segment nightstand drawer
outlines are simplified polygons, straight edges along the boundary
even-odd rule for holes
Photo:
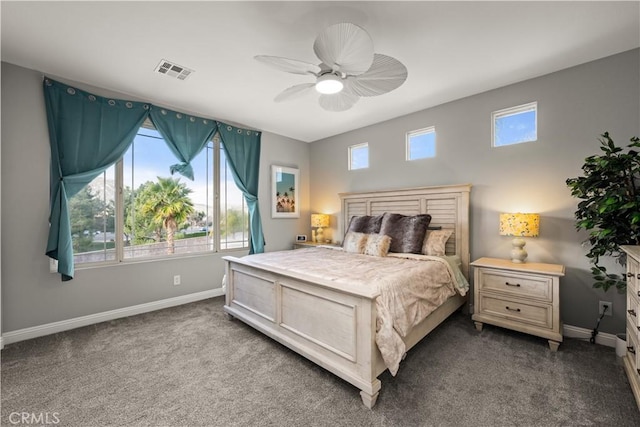
[[[479,303],[479,314],[497,317],[550,329],[553,327],[553,313],[551,305],[540,304],[540,305],[519,301],[514,301],[481,294]]]
[[[519,273],[496,270],[483,269],[479,271],[480,283],[478,285],[481,292],[487,290],[499,292],[518,297],[539,299],[548,302],[552,302],[552,292],[553,280],[549,277],[538,275],[523,274]]]

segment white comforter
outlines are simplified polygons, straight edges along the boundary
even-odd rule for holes
[[[251,261],[340,283],[368,287],[375,286],[381,295],[376,299],[377,317],[376,342],[387,367],[392,375],[396,374],[406,349],[404,342],[401,337],[405,337],[414,327],[456,292],[464,296],[470,286],[453,261],[447,257],[438,257],[408,254],[390,254],[386,257],[378,257],[348,253],[341,250],[321,247],[250,255]]]

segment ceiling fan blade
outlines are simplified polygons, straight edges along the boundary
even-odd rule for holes
[[[318,65],[313,64],[302,61],[280,57],[264,55],[258,55],[253,58],[267,65],[279,70],[291,73],[304,75],[311,74],[317,76],[321,70]]]
[[[365,30],[354,24],[348,23],[340,23],[327,27],[324,31],[319,34],[314,43],[314,52],[323,63],[328,65],[335,71],[351,75],[356,75],[364,73],[371,67],[374,54],[373,43],[371,38]]]
[[[408,74],[406,67],[400,62],[394,58],[385,55],[375,54],[372,66],[368,71],[360,75],[353,77],[349,77],[346,79],[349,89],[358,96],[377,96],[391,91],[399,87],[406,81]]]
[[[307,83],[295,85],[286,89],[275,97],[274,100],[276,102],[281,102],[287,100],[294,99],[301,96],[309,89],[313,88],[315,85],[315,83]]]
[[[322,108],[328,111],[337,112],[345,111],[349,109],[358,101],[359,97],[356,95],[345,90],[344,90],[336,94],[328,95],[321,95],[319,99],[319,103]]]

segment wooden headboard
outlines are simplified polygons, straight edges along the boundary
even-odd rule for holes
[[[447,243],[446,251],[448,255],[458,255],[462,262],[462,273],[469,279],[469,264],[470,260],[469,241],[469,199],[471,184],[454,185],[352,193],[340,193],[341,203],[341,212],[339,229],[343,235],[351,217],[365,215],[379,215],[385,212],[407,215],[428,214],[432,216],[431,225],[454,230]]]

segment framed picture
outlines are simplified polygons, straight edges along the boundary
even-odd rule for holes
[[[305,235],[297,235],[296,237],[296,241],[299,242],[306,242],[307,240],[307,236]]]
[[[272,218],[299,218],[298,196],[299,170],[294,168],[272,165],[272,188],[271,192],[272,208]]]

